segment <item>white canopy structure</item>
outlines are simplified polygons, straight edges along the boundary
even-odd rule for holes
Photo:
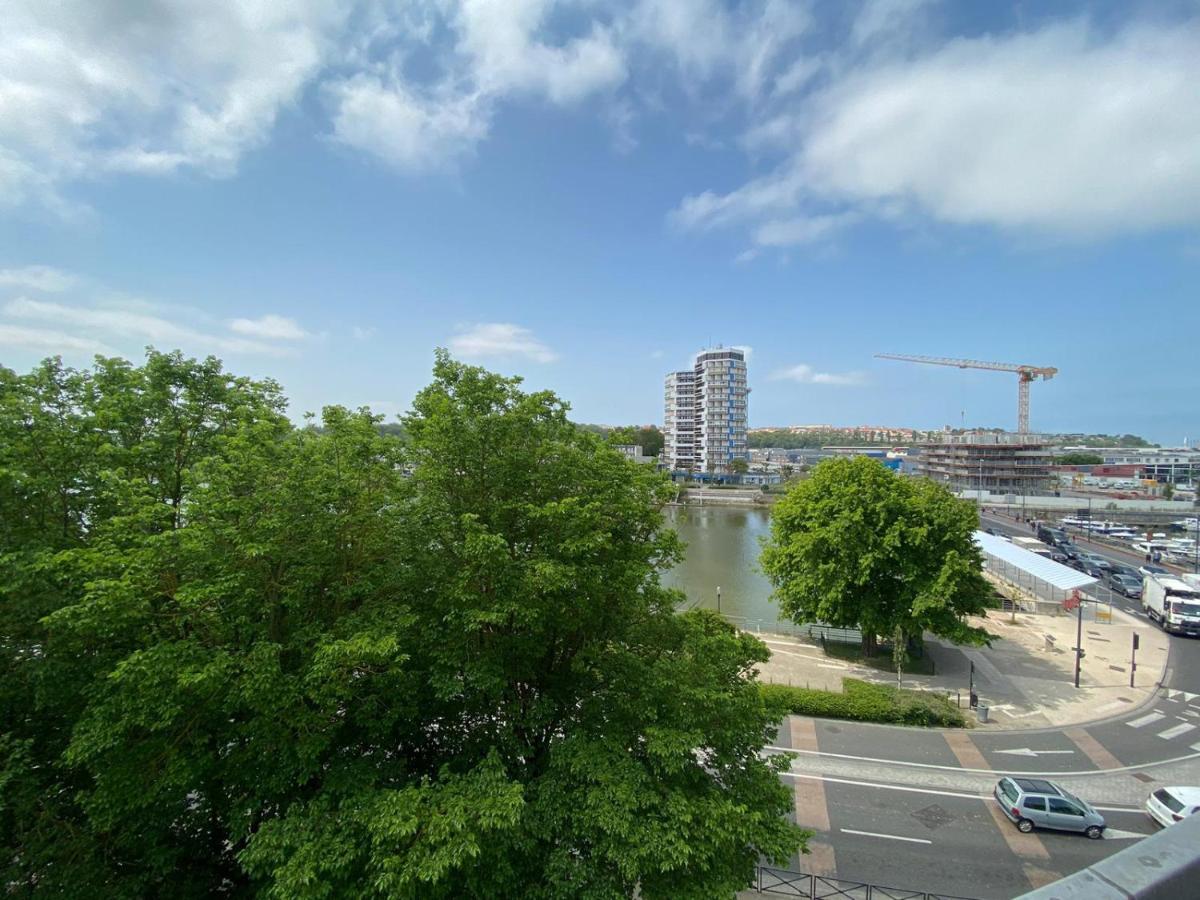
[[[1098,583],[1095,578],[1033,552],[1021,548],[1000,537],[976,530],[973,537],[983,553],[988,571],[1022,588],[1040,599],[1060,603],[1076,590],[1082,591]]]

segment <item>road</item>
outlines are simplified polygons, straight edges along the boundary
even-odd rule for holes
[[[931,789],[915,790],[828,781],[823,787],[828,809],[829,828],[821,835],[815,857],[833,858],[840,878],[892,888],[987,900],[1016,897],[1035,885],[1047,883],[1092,864],[1152,831],[1154,827],[1139,810],[1104,811],[1110,822],[1109,838],[1095,842],[1077,834],[1046,832],[1023,835],[1001,814],[993,800],[968,793]],[[809,855],[793,862],[798,869],[812,868]]]
[[[852,882],[867,882],[903,891],[919,891],[983,900],[1010,898],[1088,866],[1157,830],[1141,809],[1148,792],[1163,784],[1200,783],[1200,640],[1171,636],[1163,689],[1151,703],[1123,715],[1071,728],[994,732],[945,731],[793,718],[781,728],[778,747],[798,753],[786,774],[796,790],[796,821],[814,830],[813,853],[793,860],[791,868]],[[1060,781],[1104,812],[1109,825],[1104,840],[1092,841],[1081,835],[1039,831],[1023,836],[1003,815],[989,793],[1000,774],[1043,775]],[[1090,593],[1131,615],[1142,616],[1140,605],[1099,585]],[[1136,566],[1144,562],[1134,554],[1077,538],[1077,542],[1112,560]],[[1031,534],[1021,522],[985,515],[983,525],[1003,534]]]

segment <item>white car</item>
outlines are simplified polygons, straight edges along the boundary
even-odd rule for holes
[[[1168,826],[1200,811],[1200,787],[1165,787],[1154,791],[1147,799],[1146,808],[1148,815],[1161,825]]]

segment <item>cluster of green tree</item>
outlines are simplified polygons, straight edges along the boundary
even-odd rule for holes
[[[856,432],[839,430],[825,430],[794,433],[784,429],[777,430],[759,430],[747,435],[747,446],[751,449],[779,448],[784,449],[818,449],[825,446],[854,446],[865,445],[892,446],[895,442],[887,441],[873,441]]]
[[[559,399],[438,354],[432,384],[416,396],[402,442],[365,411],[325,408],[318,427],[293,427],[276,384],[231,376],[217,362],[151,352],[143,367],[101,358],[86,372],[49,361],[25,376],[0,368],[0,880],[7,894],[107,898],[244,896],[293,897],[716,897],[743,888],[760,857],[784,862],[807,836],[786,818],[791,795],[777,776],[786,759],[761,755],[784,708],[762,696],[752,671],[768,651],[712,614],[674,612],[681,595],[660,586],[659,572],[679,559],[680,543],[660,515],[670,485],[648,467],[634,465],[570,422]]]
[[[1076,451],[1063,454],[1059,456],[1055,460],[1057,464],[1074,466],[1079,465],[1099,465],[1103,463],[1103,457],[1099,454],[1080,451]]]
[[[597,434],[606,439],[610,445],[638,445],[642,447],[644,455],[658,457],[662,451],[665,439],[662,431],[656,425],[612,427],[592,424],[582,424],[577,426],[586,431]]]
[[[1060,446],[1081,446],[1099,448],[1125,447],[1134,448],[1152,448],[1160,446],[1152,443],[1139,436],[1130,434],[1115,435],[1099,434],[1061,434],[1054,436],[1053,443]]]
[[[982,573],[982,556],[972,537],[979,521],[976,508],[928,479],[906,479],[868,457],[828,459],[815,466],[808,479],[797,482],[773,509],[770,537],[762,552],[761,565],[776,589],[775,596],[783,612],[796,621],[862,629],[863,656],[873,656],[880,634],[892,639],[898,669],[909,639],[927,631],[960,643],[983,644],[991,638],[983,628],[968,625],[966,615],[983,615],[993,592]]]

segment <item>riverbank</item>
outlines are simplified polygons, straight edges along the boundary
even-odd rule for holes
[[[767,507],[778,501],[782,494],[769,494],[757,488],[737,488],[721,489],[685,488],[679,492],[675,505],[705,505]]]

